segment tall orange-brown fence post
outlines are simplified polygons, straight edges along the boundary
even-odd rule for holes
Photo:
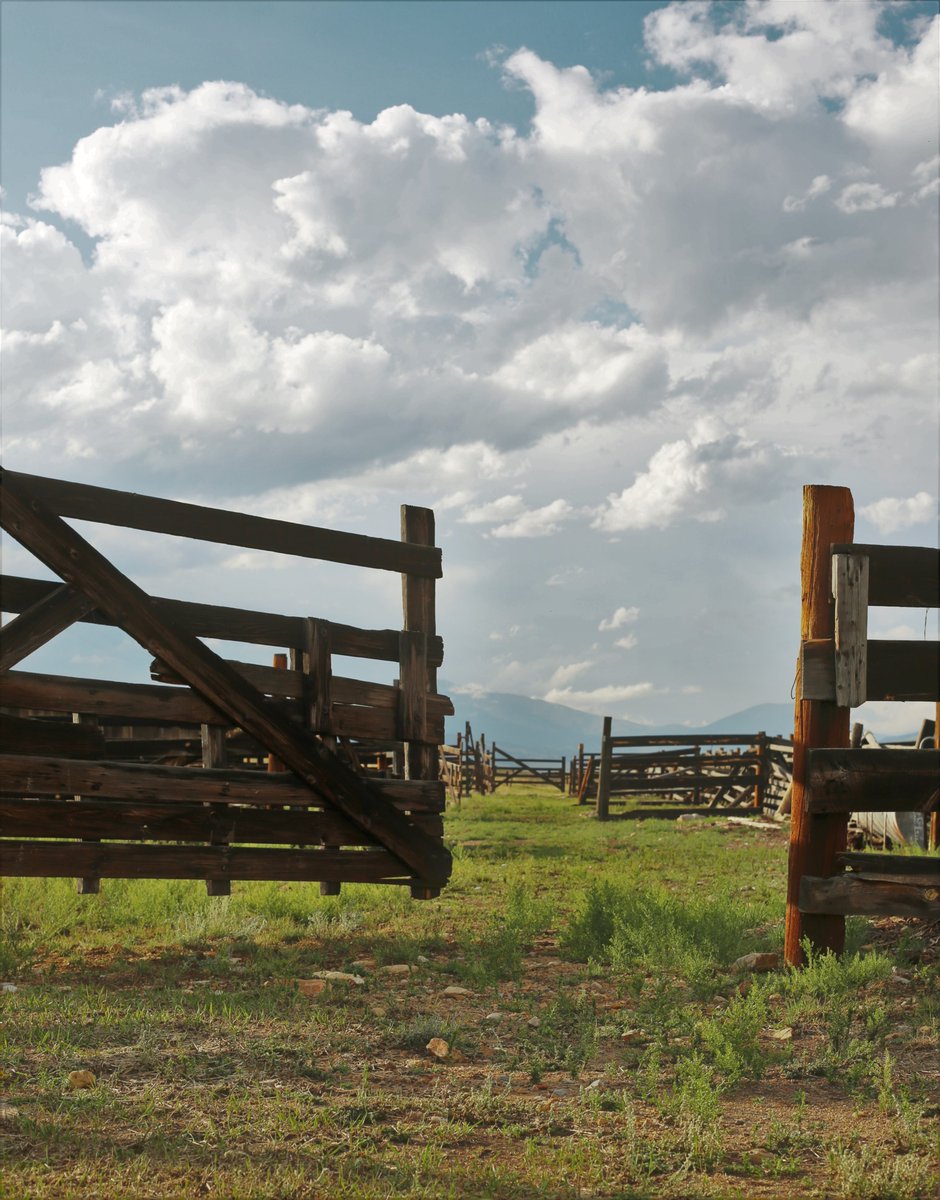
[[[815,950],[840,953],[844,947],[845,917],[799,912],[800,879],[805,875],[825,877],[836,873],[836,855],[846,848],[847,814],[811,815],[807,811],[808,750],[812,747],[845,747],[849,739],[849,709],[827,701],[802,701],[802,680],[798,657],[795,703],[791,819],[784,953],[787,963],[796,967],[806,962],[801,940],[807,937]],[[854,510],[851,491],[843,487],[807,485],[803,493],[803,526],[801,556],[801,641],[834,637],[834,608],[832,596],[831,545],[851,543],[854,535]]]

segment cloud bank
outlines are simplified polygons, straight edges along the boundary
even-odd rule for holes
[[[740,522],[739,544],[758,545],[768,513],[809,479],[854,484],[861,513],[884,534],[927,520],[935,457],[937,233],[936,81],[940,25],[914,10],[903,37],[886,35],[882,5],[750,0],[743,4],[675,3],[646,18],[646,54],[675,75],[671,87],[605,87],[583,67],[561,68],[520,47],[501,61],[506,79],[530,92],[535,108],[530,129],[505,128],[458,113],[439,117],[393,102],[371,122],[258,94],[237,80],[158,88],[121,100],[113,121],[77,143],[69,161],[44,170],[28,213],[3,217],[4,418],[7,461],[24,469],[228,503],[285,517],[356,526],[392,497],[428,502],[452,519],[451,543],[471,561],[530,566],[528,543],[543,547],[538,576],[582,632],[557,660],[590,665],[582,692],[554,684],[550,694],[587,706],[637,699],[654,685],[617,683],[622,653],[590,650],[599,608],[584,590],[626,568],[642,574],[644,547],[668,529],[691,547],[712,528]],[[504,590],[479,566],[481,626],[510,628],[521,585]],[[512,678],[543,689],[552,672],[522,665]],[[611,536],[631,549],[622,562],[597,557]],[[94,243],[85,259],[66,234],[73,223]],[[633,659],[657,638],[619,638]],[[642,601],[654,635],[659,605]],[[650,658],[637,669],[660,685]]]

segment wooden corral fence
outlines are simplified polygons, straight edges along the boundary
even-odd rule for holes
[[[403,506],[400,541],[341,532],[6,471],[2,478],[2,527],[63,582],[7,576],[2,579],[2,610],[18,615],[3,628],[0,643],[0,704],[5,714],[0,795],[0,872],[9,875],[82,877],[84,891],[96,891],[100,877],[204,878],[212,894],[226,894],[233,879],[320,881],[322,891],[333,895],[344,881],[406,884],[416,898],[434,897],[449,877],[452,860],[442,841],[443,784],[438,777],[438,751],[451,703],[435,687],[443,650],[435,626],[435,581],[442,573],[431,510]],[[364,629],[311,617],[282,615],[149,596],[62,519],[68,518],[400,573],[404,584],[402,629]],[[155,657],[151,675],[162,682],[145,685],[15,671],[14,665],[76,621],[121,627]],[[223,660],[201,638],[287,648],[288,669]],[[383,685],[332,675],[333,654],[392,662],[398,665],[398,684]],[[179,766],[127,760],[158,754],[168,731],[199,757],[200,766]],[[402,762],[403,778],[367,776],[368,759],[380,751]]]
[[[803,939],[820,951],[842,952],[846,915],[909,915],[940,919],[940,857],[858,854],[845,851],[848,814],[877,810],[929,812],[932,848],[936,851],[937,811],[940,806],[940,750],[877,749],[849,746],[850,709],[868,700],[940,700],[940,643],[933,641],[879,641],[867,639],[868,606],[935,607],[940,603],[940,552],[930,548],[854,544],[854,505],[847,487],[806,486],[803,509],[801,650],[798,669],[791,832],[784,956],[792,966],[804,962]]]
[[[789,781],[791,743],[786,739],[769,737],[765,734],[651,735],[611,736],[611,719],[605,718],[597,773],[596,814],[601,821],[609,818],[611,802],[624,802],[636,797],[644,797],[643,804],[622,814],[629,817],[663,816],[670,817],[693,813],[753,813],[776,807]],[[661,797],[652,802],[645,798]]]
[[[564,793],[567,786],[566,758],[523,758],[514,756],[494,743],[492,747],[492,763],[493,791],[502,786],[510,786],[515,783],[530,786],[546,785],[554,787]]]
[[[473,792],[488,794],[494,790],[492,752],[487,749],[485,734],[474,740],[470,722],[466,722],[463,733],[457,732],[456,745],[441,745],[440,750],[440,763],[441,777],[446,783],[448,795],[454,803],[459,804],[463,796],[468,796]]]

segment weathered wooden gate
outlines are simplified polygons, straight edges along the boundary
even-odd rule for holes
[[[442,841],[443,784],[438,780],[438,753],[451,703],[435,689],[443,648],[435,629],[435,581],[441,574],[441,551],[434,546],[434,517],[428,508],[402,507],[402,541],[346,533],[7,471],[0,486],[0,523],[63,583],[8,576],[2,577],[2,611],[19,614],[2,629],[0,688],[4,733],[0,766],[0,874],[80,877],[91,892],[101,877],[196,878],[223,895],[233,879],[310,880],[332,894],[343,881],[408,884],[416,898],[432,898],[450,876],[451,858]],[[401,573],[404,617],[402,630],[364,629],[315,618],[286,616],[150,596],[113,565],[63,517]],[[152,674],[161,684],[141,685],[12,671],[17,663],[77,620],[122,628],[153,655]],[[112,760],[106,736],[109,727],[137,725],[189,728],[201,747],[202,767],[176,767]],[[224,660],[200,639],[206,637],[289,649],[290,670]],[[400,673],[395,686],[332,676],[333,654],[396,662]],[[273,772],[226,768],[226,743],[233,734],[250,739]],[[397,750],[402,778],[372,778],[363,771],[364,754],[374,748]]]

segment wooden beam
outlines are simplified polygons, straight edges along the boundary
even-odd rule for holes
[[[35,603],[4,626],[0,632],[0,670],[5,672],[94,609],[94,604],[80,592],[64,583]]]
[[[77,586],[145,648],[180,674],[203,698],[260,741],[306,783],[399,858],[411,871],[434,886],[448,879],[452,860],[445,846],[414,827],[401,813],[387,805],[378,793],[311,735],[275,708],[209,648],[154,609],[149,597],[72,529],[28,492],[21,476],[10,481],[5,474],[2,486],[3,505],[0,516],[5,529],[66,582]]]
[[[814,816],[808,810],[808,751],[810,747],[844,747],[848,742],[849,710],[829,703],[803,700],[798,663],[794,728],[793,776],[784,953],[787,962],[794,967],[806,962],[802,942],[806,936],[817,950],[841,952],[844,946],[844,919],[828,914],[804,914],[799,905],[801,880],[805,875],[828,876],[836,871],[836,855],[846,848],[847,819],[843,814]],[[810,485],[803,490],[803,529],[801,551],[801,641],[834,637],[834,617],[831,593],[831,545],[851,542],[854,530],[854,505],[848,488]]]
[[[818,748],[809,750],[809,788],[808,811],[812,813],[839,813],[895,811],[924,812],[924,806],[940,785],[940,751],[931,750],[853,749]]]
[[[77,873],[98,878],[149,878],[379,882],[411,882],[396,856],[383,851],[296,850],[218,846],[194,846],[174,847],[128,843],[88,843],[64,841],[27,841],[0,839],[0,874],[11,876],[69,877]]]
[[[437,672],[428,652],[429,639],[436,635],[436,584],[433,578],[409,572],[402,575],[402,633],[399,646],[399,661],[401,697],[400,719],[402,728],[404,773],[407,779],[437,780],[439,776],[439,754],[434,741],[444,742],[443,729],[439,738],[433,736],[428,725],[427,694],[437,694]],[[403,544],[432,547],[435,541],[435,518],[432,509],[402,504],[400,511],[400,535]],[[439,894],[438,886],[416,883],[410,891],[414,899],[430,899]]]
[[[228,717],[187,687],[133,684],[55,676],[13,671],[0,675],[0,704],[10,707],[44,709],[67,712],[77,711],[103,719],[114,718],[116,723],[131,719],[152,721],[164,726],[209,724],[216,725],[233,724]],[[331,715],[334,732],[339,736],[396,741],[400,737],[398,715],[395,710],[358,704],[333,704]],[[428,740],[436,743],[444,740],[444,707],[435,702],[428,721]],[[267,703],[286,717],[300,717],[301,703],[287,700]],[[174,672],[172,677],[181,680],[183,675]]]
[[[411,574],[435,579],[441,576],[441,552],[432,545],[412,545],[388,539],[343,532],[93,486],[7,471],[4,475],[10,486],[35,499],[54,515],[241,547]]]
[[[258,805],[246,806],[224,801],[211,804],[173,801],[153,802],[83,798],[78,802],[64,799],[0,798],[0,836],[7,838],[48,838],[52,830],[57,837],[144,841],[191,841],[218,844],[246,843],[346,847],[378,846],[336,811],[310,808],[268,810]],[[414,822],[429,834],[441,836],[443,825],[440,814],[420,814]]]
[[[857,707],[866,701],[867,667],[867,631],[869,576],[869,559],[866,555],[841,553],[832,556],[832,592],[834,600],[834,633],[835,701],[838,706]]]
[[[940,607],[940,550],[934,548],[890,546],[854,543],[850,544],[833,544],[832,554],[848,553],[868,556],[870,573],[869,590],[869,604],[875,606],[912,607]]]
[[[274,773],[232,768],[208,770],[200,768],[117,762],[103,762],[61,757],[40,757],[21,753],[0,756],[0,788],[5,795],[33,795],[78,794],[97,798],[110,797],[138,802],[194,802],[303,807],[322,806],[323,800],[291,772]],[[388,802],[405,812],[438,812],[443,810],[443,786],[437,781],[373,780],[368,784]]]
[[[305,618],[157,597],[152,597],[153,604],[188,632],[202,638],[209,638],[275,647],[302,645]],[[333,654],[398,663],[399,630],[370,630],[328,621]],[[20,612],[62,586],[53,582],[6,575],[0,578],[0,591],[3,612]],[[428,640],[429,662],[439,667],[443,658],[442,638],[435,636]],[[107,614],[94,610],[80,619],[87,623],[113,626],[117,623]]]
[[[917,884],[858,879],[849,873],[830,877],[803,876],[799,899],[801,911],[806,914],[821,914],[843,917],[849,915],[872,916],[915,916],[930,922],[940,919],[940,886],[924,886]]]
[[[90,758],[101,757],[104,751],[105,741],[102,731],[95,725],[75,724],[71,722],[22,717],[4,712],[0,717],[0,754],[35,755],[59,755],[80,758]]]
[[[940,689],[940,643],[933,641],[876,640],[867,641],[867,666],[865,692],[868,700],[915,701],[937,700]],[[834,703],[836,695],[835,659],[836,650],[834,637],[804,640],[800,652],[800,699],[805,700],[820,700]]]
[[[871,874],[888,874],[896,876],[929,876],[931,884],[940,885],[940,857],[932,855],[895,854],[863,852],[846,852],[838,856],[838,864],[860,873]]]

